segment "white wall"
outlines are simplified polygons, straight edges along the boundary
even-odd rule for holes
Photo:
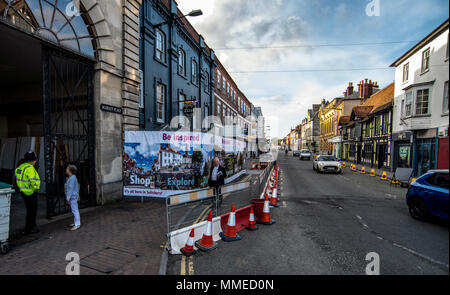
[[[449,122],[448,113],[443,114],[444,83],[449,80],[448,57],[446,60],[446,54],[447,40],[449,31],[448,29],[432,41],[424,46],[396,68],[395,73],[395,88],[394,113],[393,132],[396,133],[408,130],[430,129],[448,126]],[[420,87],[414,87],[410,90],[413,92],[412,111],[412,117],[404,119],[408,125],[402,123],[400,119],[401,113],[402,100],[405,99],[405,92],[403,89],[413,84],[429,82],[435,80],[434,84]],[[430,116],[420,117],[414,117],[415,111],[416,94],[417,89],[430,88],[429,109]],[[430,68],[428,72],[421,74],[422,60],[422,52],[430,47]],[[404,84],[403,79],[403,66],[409,62],[409,79]]]

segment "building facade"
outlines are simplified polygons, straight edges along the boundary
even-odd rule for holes
[[[171,129],[176,130],[181,129],[201,131],[203,120],[213,114],[214,100],[214,74],[216,66],[214,52],[207,45],[203,37],[199,35],[178,9],[177,4],[174,0],[145,0],[142,5],[141,22],[142,26],[140,50],[141,58],[140,68],[143,74],[142,95],[139,107],[140,111],[140,130],[162,130]]]
[[[402,167],[413,168],[415,176],[419,176],[431,169],[442,168],[448,169],[449,165],[448,135],[449,123],[448,98],[449,92],[448,88],[449,78],[449,28],[449,21],[447,20],[393,63],[391,67],[395,67],[395,91],[393,125],[393,151],[392,164],[393,168]]]
[[[14,140],[17,145],[16,155],[28,150],[34,150],[40,157],[40,174],[43,181],[41,192],[47,199],[47,215],[51,216],[69,211],[64,198],[64,168],[69,163],[77,164],[79,171],[81,206],[100,205],[122,198],[122,176],[123,130],[139,129],[138,109],[140,77],[139,72],[139,17],[141,0],[125,0],[119,5],[112,1],[83,0],[79,1],[48,1],[28,0],[10,1],[0,0],[0,40],[2,57],[1,68],[14,69],[2,75],[2,85],[0,121],[0,132],[1,144],[9,150],[1,156],[0,166],[5,181],[11,183],[10,172],[19,159],[10,148]]]

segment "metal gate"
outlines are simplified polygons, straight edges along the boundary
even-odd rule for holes
[[[43,45],[43,99],[44,121],[45,169],[45,178],[47,194],[47,217],[50,218],[57,215],[68,212],[70,208],[65,199],[64,186],[66,179],[65,170],[68,164],[75,164],[78,169],[77,177],[80,187],[81,208],[96,204],[95,163],[95,134],[93,100],[93,74],[94,66],[93,62],[72,54],[48,47]]]

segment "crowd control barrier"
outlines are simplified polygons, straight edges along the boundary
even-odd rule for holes
[[[181,254],[181,249],[185,246],[191,232],[194,228],[194,241],[200,240],[205,232],[207,222],[206,219],[211,210],[213,219],[212,224],[212,236],[215,243],[221,239],[219,235],[226,227],[231,207],[234,203],[236,210],[236,230],[240,231],[249,226],[249,216],[252,207],[256,216],[262,215],[262,206],[256,206],[252,203],[252,199],[259,198],[269,184],[269,178],[273,170],[273,163],[269,163],[264,171],[259,175],[251,177],[249,181],[234,183],[222,186],[217,190],[212,188],[204,189],[189,193],[184,193],[170,196],[166,200],[167,238],[168,239],[167,248],[170,254]]]

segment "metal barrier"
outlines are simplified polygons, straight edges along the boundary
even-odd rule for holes
[[[188,193],[184,193],[170,196],[166,200],[166,213],[167,227],[168,249],[172,254],[178,254],[179,249],[186,240],[191,228],[195,228],[195,233],[196,239],[201,237],[202,231],[209,213],[212,209],[213,221],[213,231],[216,236],[220,230],[220,217],[230,212],[231,206],[234,203],[237,210],[245,207],[251,205],[251,200],[259,197],[265,187],[273,167],[273,163],[270,163],[260,175],[256,175],[249,181],[225,185],[220,188],[218,193],[214,188],[204,189]]]
[[[217,206],[215,188],[209,188],[192,192],[174,195],[171,196],[166,199],[166,210],[167,230],[168,234],[181,228],[195,224],[199,222],[203,216],[208,214],[210,210],[213,210],[213,216],[217,216]]]

